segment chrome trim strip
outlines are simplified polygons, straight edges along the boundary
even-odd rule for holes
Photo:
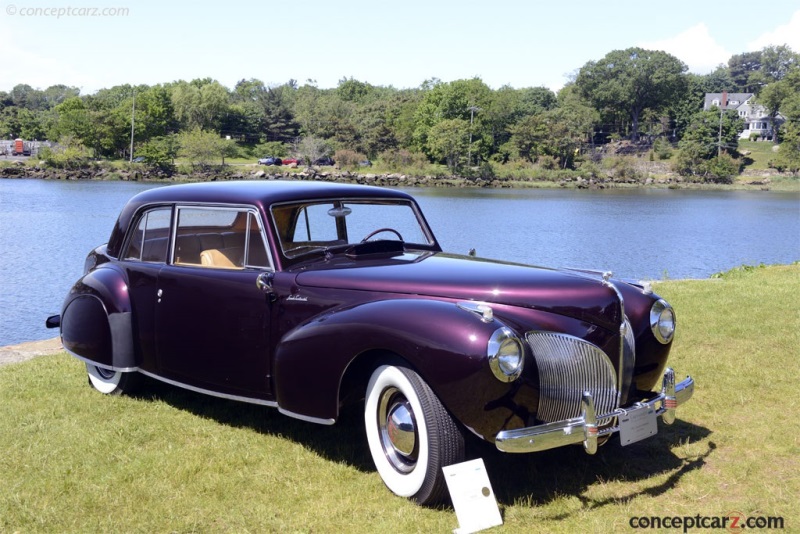
[[[105,369],[113,371],[126,372],[130,372],[139,371],[139,367],[118,367],[101,364],[87,358],[81,356],[75,353],[64,347],[62,342],[62,349],[72,356],[81,361],[88,364],[95,366],[99,368]]]
[[[601,429],[596,429],[596,421],[623,415],[627,412],[621,407],[608,414],[594,414],[590,394],[586,391],[583,398],[583,414],[577,417],[541,425],[499,432],[495,438],[495,444],[499,451],[514,453],[536,452],[583,442],[586,452],[592,453],[592,440],[600,436],[609,435],[619,431],[619,426],[613,426]],[[654,409],[657,416],[662,416],[662,421],[666,424],[670,424],[668,412],[688,401],[694,394],[694,380],[688,376],[678,384],[674,384],[674,371],[669,367],[665,373],[665,383],[668,375],[672,375],[674,387],[674,398],[670,397],[671,389],[667,384],[663,387],[661,392],[645,402],[636,404],[635,406],[647,406]]]
[[[282,408],[278,407],[278,411],[283,414],[293,418],[308,422],[326,425],[332,425],[335,423],[335,419],[331,418],[318,418],[310,416],[303,415],[298,413],[289,411]]]
[[[619,329],[619,347],[618,354],[617,377],[617,389],[621,401],[621,393],[623,385],[624,357],[624,341],[627,328],[624,299],[620,291],[609,279],[614,275],[609,270],[602,275],[602,284],[607,287],[613,290],[617,296],[620,304],[621,321]]]
[[[254,404],[262,405],[274,408],[278,407],[277,402],[241,396],[222,393],[182,383],[174,380],[168,379],[150,372],[139,369],[139,372],[142,374],[152,378],[184,389],[221,398]]]

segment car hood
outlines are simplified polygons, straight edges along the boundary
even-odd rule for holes
[[[334,288],[378,292],[385,292],[461,300],[471,300],[543,310],[571,317],[611,329],[617,328],[620,322],[620,307],[616,292],[603,284],[599,278],[582,273],[500,262],[491,260],[440,253],[407,254],[392,258],[378,260],[337,257],[324,263],[306,267],[297,274],[296,282],[299,287]]]

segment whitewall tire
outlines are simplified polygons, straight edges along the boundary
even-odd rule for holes
[[[90,385],[103,394],[114,395],[119,395],[125,393],[130,393],[135,390],[140,378],[139,374],[135,372],[123,372],[110,370],[86,363],[87,374]]]
[[[382,365],[373,372],[366,391],[365,408],[365,423],[368,445],[377,470],[387,487],[397,495],[410,498],[423,505],[436,503],[446,499],[447,493],[442,467],[464,461],[464,439],[461,430],[430,388],[414,371],[406,367]]]

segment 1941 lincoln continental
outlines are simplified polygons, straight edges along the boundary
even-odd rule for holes
[[[363,401],[366,438],[377,470],[390,491],[425,505],[448,498],[442,467],[464,460],[464,437],[470,433],[509,453],[533,452],[580,443],[590,455],[615,432],[624,446],[657,433],[657,417],[667,424],[674,421],[676,408],[691,398],[695,384],[690,377],[676,383],[675,373],[666,364],[676,326],[674,309],[647,286],[613,279],[610,273],[542,268],[443,253],[414,198],[399,190],[329,183],[262,181],[176,185],[148,190],[133,197],[123,209],[107,243],[88,253],[82,278],[71,288],[59,315],[48,318],[48,327],[59,327],[64,349],[85,363],[90,384],[104,394],[128,393],[142,375],[198,392],[273,407],[287,415],[315,423],[334,424],[346,403]]]

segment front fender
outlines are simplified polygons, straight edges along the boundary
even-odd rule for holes
[[[70,290],[64,302],[61,315],[61,335],[63,345],[67,351],[80,359],[105,367],[122,371],[133,370],[138,367],[133,347],[131,306],[126,283],[122,273],[112,268],[99,268],[82,277]]]
[[[372,365],[378,365],[377,355],[391,353],[403,358],[413,367],[433,390],[448,410],[470,429],[482,436],[492,436],[516,415],[506,400],[520,389],[516,384],[501,383],[492,374],[487,361],[487,344],[492,332],[504,325],[497,319],[485,324],[476,314],[460,309],[452,302],[423,299],[391,299],[330,311],[288,333],[279,344],[275,357],[274,373],[277,402],[282,410],[313,419],[335,420],[338,415],[341,380],[348,366],[360,355],[369,353],[377,356]],[[526,423],[521,419],[516,424]]]

